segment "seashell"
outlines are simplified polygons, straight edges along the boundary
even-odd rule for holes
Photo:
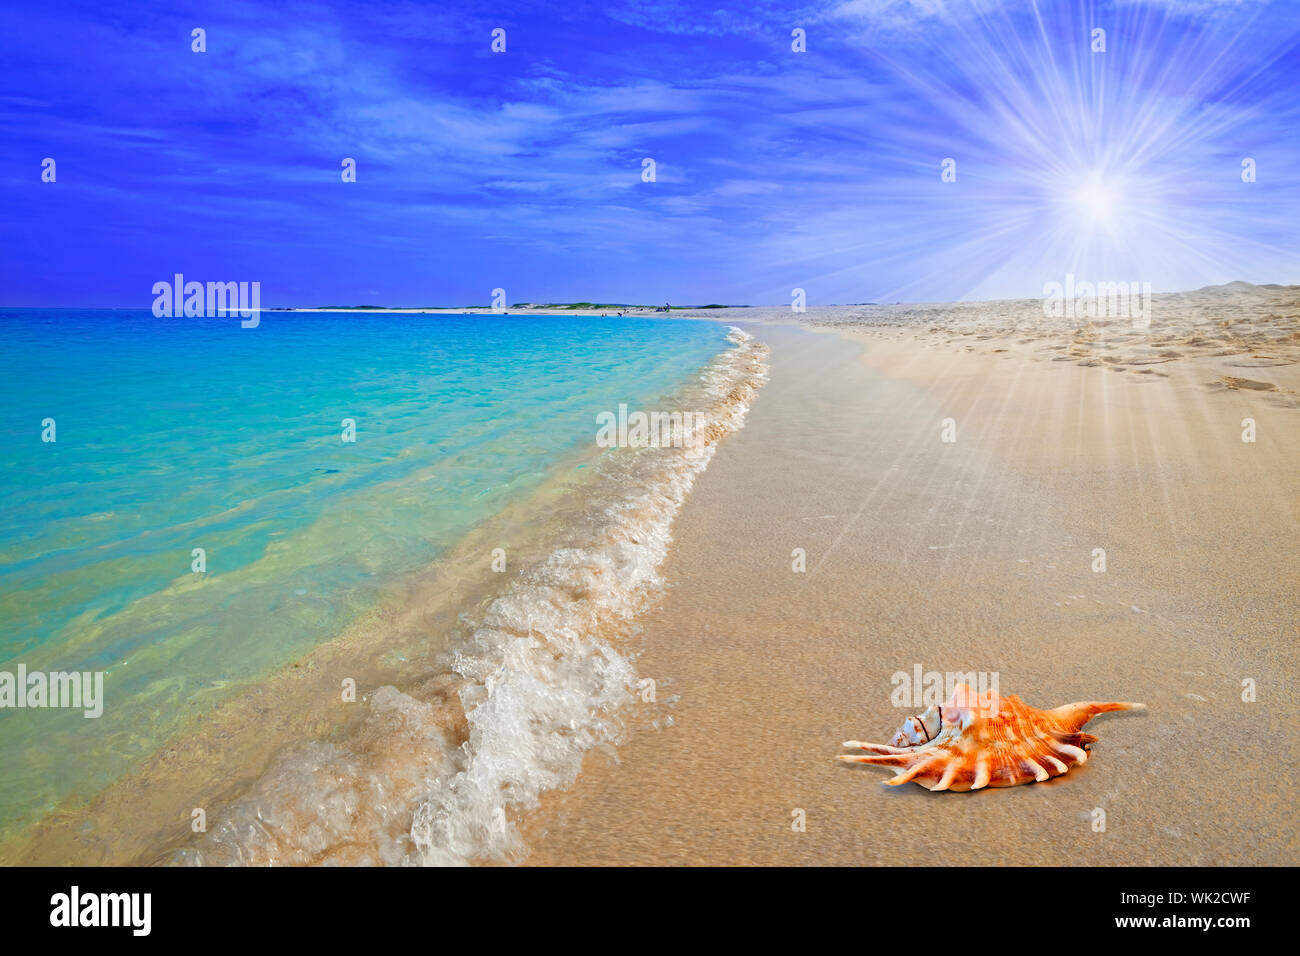
[[[965,683],[957,685],[947,703],[907,719],[889,745],[847,741],[842,746],[870,751],[872,756],[840,755],[839,760],[899,768],[898,774],[884,783],[894,787],[912,781],[933,791],[964,791],[1042,781],[1063,774],[1088,759],[1088,745],[1099,738],[1080,730],[1092,718],[1104,712],[1146,709],[1144,704],[1120,702],[1077,702],[1046,711],[1031,707],[1015,696],[1000,697],[995,690],[979,695]]]

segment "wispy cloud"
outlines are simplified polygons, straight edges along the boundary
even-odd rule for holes
[[[257,274],[266,290],[316,288],[315,300],[348,300],[379,289],[392,301],[479,301],[504,284],[514,299],[613,298],[785,301],[796,284],[818,302],[1037,294],[1043,276],[1080,268],[1138,268],[1165,289],[1236,277],[1288,280],[1300,222],[1297,11],[1280,3],[1204,4],[1200,13],[1151,1],[1099,5],[1090,14],[1070,2],[1013,3],[862,0],[790,8],[782,4],[555,3],[507,16],[494,4],[296,3],[281,7],[239,0],[203,11],[172,3],[17,10],[0,45],[4,295],[7,302],[60,301],[70,271],[96,275],[103,304],[133,304],[177,261],[216,275]],[[1112,234],[1082,236],[1071,197],[1082,177],[1108,175],[1121,208]],[[1246,190],[1238,166],[1247,155],[1259,162],[1259,180]],[[58,158],[58,184],[38,182],[42,157]],[[191,53],[189,32],[205,27],[209,51]],[[357,160],[358,183],[340,182],[342,158]],[[508,52],[491,53],[491,29],[507,29]],[[1106,53],[1089,50],[1090,30],[1107,29]],[[807,53],[790,48],[793,27],[807,29]],[[941,182],[939,163],[956,160],[957,182]],[[641,181],[644,158],[656,160],[656,182]]]

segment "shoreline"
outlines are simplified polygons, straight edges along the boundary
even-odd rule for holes
[[[543,307],[500,309],[487,307],[447,308],[388,308],[370,307],[312,308],[291,307],[278,309],[265,309],[262,313],[331,313],[354,314],[418,314],[492,316],[550,316],[624,318],[665,318],[680,317],[681,313],[690,312],[692,318],[697,313],[740,311],[749,307],[717,307],[705,309],[694,309],[679,307],[667,312],[651,307],[634,307],[629,310],[607,309],[576,309]]]
[[[614,571],[631,554],[615,538],[648,533],[651,550],[663,544],[627,496],[642,488],[657,509],[676,491],[660,485],[677,460],[707,462],[718,439],[748,407],[740,392],[755,371],[735,361],[750,350],[733,337],[732,342],[664,400],[674,404],[715,396],[720,411],[701,445],[610,455],[607,450],[586,447],[532,494],[474,528],[433,565],[387,587],[388,599],[340,634],[237,693],[168,741],[139,766],[84,802],[70,800],[3,845],[3,858],[10,863],[51,864],[72,860],[101,865],[171,862],[391,863],[409,852],[410,811],[384,809],[400,793],[413,806],[435,781],[420,779],[433,768],[454,773],[454,754],[470,742],[475,678],[463,670],[463,661],[512,602],[538,613],[537,627],[569,628],[565,621],[547,621],[549,590],[562,580],[529,583],[542,570],[595,532],[614,536],[608,541],[591,538],[593,567],[574,567],[574,615],[579,613],[586,574],[601,574],[602,548],[616,549]],[[335,844],[319,845],[320,831],[339,824],[324,817],[356,761],[369,768],[364,776],[385,781],[376,817],[337,829]],[[209,837],[192,840],[189,812],[201,793]],[[342,702],[337,691],[342,677],[356,681],[359,708]],[[280,847],[260,839],[261,821],[278,817]],[[509,552],[507,575],[489,573],[495,547]],[[658,580],[649,564],[644,589],[629,585],[628,600],[636,603]],[[602,623],[600,640],[615,641],[623,626],[617,619]],[[603,533],[592,522],[619,511]],[[372,798],[358,778],[360,804]],[[318,798],[321,818],[310,809]]]

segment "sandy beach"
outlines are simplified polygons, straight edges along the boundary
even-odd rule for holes
[[[754,402],[746,428],[724,443],[678,518],[665,572],[670,594],[642,623],[636,669],[657,682],[656,702],[641,704],[623,745],[589,752],[576,786],[549,794],[521,823],[531,864],[1296,864],[1300,858],[1294,803],[1297,745],[1289,729],[1297,702],[1300,462],[1300,288],[1230,286],[1155,299],[1151,328],[1135,330],[1127,320],[1044,321],[1040,302],[731,312],[715,318],[739,324],[771,347],[771,380]],[[844,739],[886,741],[910,711],[890,706],[891,674],[922,670],[996,672],[1001,691],[1043,708],[1078,700],[1141,700],[1147,712],[1100,716],[1087,729],[1100,737],[1087,764],[1046,783],[966,794],[883,787],[888,771],[836,762]],[[792,551],[806,551],[806,572],[792,571]],[[942,441],[945,418],[955,424],[955,442]]]
[[[733,324],[732,345],[679,400],[714,411],[701,449],[613,456],[589,474],[580,456],[531,495],[477,527],[436,564],[391,584],[385,601],[347,630],[184,727],[167,746],[96,794],[70,801],[0,853],[5,862],[324,864],[436,863],[619,864],[1295,864],[1300,856],[1294,809],[1297,745],[1288,729],[1298,698],[1300,288],[1235,285],[1154,298],[1149,328],[1124,319],[1047,319],[1038,300],[933,305],[711,310],[673,316]],[[997,689],[1045,709],[1078,700],[1142,701],[1147,711],[1101,715],[1086,728],[1099,737],[1088,763],[1046,783],[961,794],[881,786],[889,771],[838,762],[844,740],[888,741],[913,708],[894,703],[895,674],[991,675]],[[488,573],[495,547],[512,555],[512,574]],[[210,831],[191,834],[192,807],[210,808]],[[342,679],[357,680],[360,708],[339,699]]]

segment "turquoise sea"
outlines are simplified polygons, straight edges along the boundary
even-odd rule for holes
[[[0,489],[0,670],[104,671],[106,703],[97,721],[69,711],[0,710],[0,836],[11,836],[71,797],[85,799],[167,742],[185,716],[221,701],[226,688],[256,680],[339,633],[378,601],[387,582],[438,561],[469,529],[536,490],[556,470],[595,455],[596,414],[624,403],[641,408],[682,386],[728,346],[726,328],[709,322],[540,316],[264,312],[259,327],[245,330],[235,318],[156,318],[146,310],[0,310]],[[195,549],[202,549],[205,571],[195,572]],[[355,441],[345,441],[346,420],[354,424]]]

